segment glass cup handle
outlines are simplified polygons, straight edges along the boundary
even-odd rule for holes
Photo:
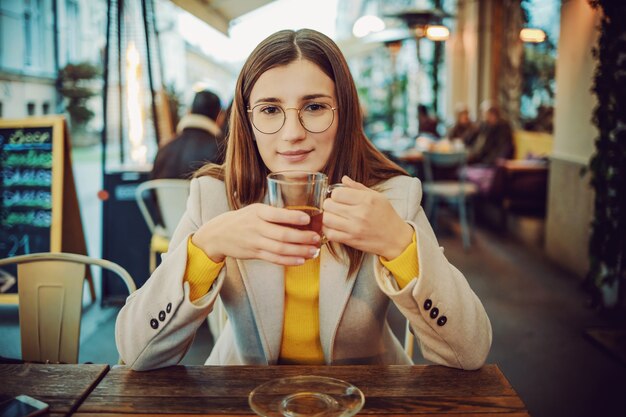
[[[345,184],[341,183],[334,183],[336,184],[332,184],[327,187],[326,196],[326,198],[330,197],[332,193],[333,190],[337,188],[345,187]]]
[[[328,186],[326,192],[326,198],[329,198],[331,195],[333,190],[337,188],[345,187],[347,185],[340,183],[336,183]],[[325,235],[322,235],[321,246],[325,245],[329,242]]]

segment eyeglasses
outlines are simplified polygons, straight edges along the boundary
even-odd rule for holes
[[[325,131],[333,124],[336,108],[324,103],[317,103],[308,103],[299,109],[295,108],[283,108],[279,105],[267,103],[262,103],[258,104],[252,108],[247,109],[253,126],[259,131],[266,134],[272,134],[277,132],[284,126],[286,119],[286,110],[297,110],[300,123],[306,130],[312,133],[320,133]]]

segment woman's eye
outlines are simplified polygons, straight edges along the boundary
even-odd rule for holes
[[[313,113],[322,111],[326,109],[328,107],[324,104],[320,103],[311,103],[306,105],[303,109],[306,113],[307,112]]]
[[[272,115],[279,114],[281,110],[280,109],[279,107],[275,106],[265,106],[260,109],[260,112],[265,115]]]

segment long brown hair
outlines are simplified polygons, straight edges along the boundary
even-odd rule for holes
[[[255,144],[253,131],[247,112],[251,91],[260,76],[270,69],[286,65],[298,59],[305,59],[317,65],[335,84],[338,112],[338,131],[330,157],[323,170],[329,178],[329,183],[337,183],[345,175],[372,188],[385,180],[398,175],[407,175],[404,170],[389,160],[374,147],[364,134],[362,126],[362,115],[355,85],[345,58],[335,43],[324,34],[310,29],[302,29],[297,31],[285,30],[273,34],[259,44],[246,61],[237,80],[230,119],[230,128],[224,165],[206,165],[196,172],[195,177],[209,175],[225,181],[229,205],[233,210],[263,200],[266,190],[266,177],[269,171],[263,162]],[[350,262],[349,273],[355,272],[361,265],[364,254],[353,248],[341,245]],[[330,251],[337,257],[337,251],[331,246]]]

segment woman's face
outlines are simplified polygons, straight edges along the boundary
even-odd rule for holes
[[[308,111],[318,109],[323,104],[336,108],[337,104],[334,82],[317,66],[308,60],[297,60],[287,65],[273,68],[262,74],[252,89],[248,106],[252,108],[262,103],[269,106],[264,111],[272,113],[278,105],[285,110],[286,119],[284,125],[277,132],[269,134],[263,133],[253,126],[256,144],[265,165],[272,172],[292,170],[321,171],[327,162],[332,151],[337,131],[339,109],[334,111],[334,118],[329,128],[320,133],[312,133],[306,130],[299,120],[297,110],[307,106]]]

